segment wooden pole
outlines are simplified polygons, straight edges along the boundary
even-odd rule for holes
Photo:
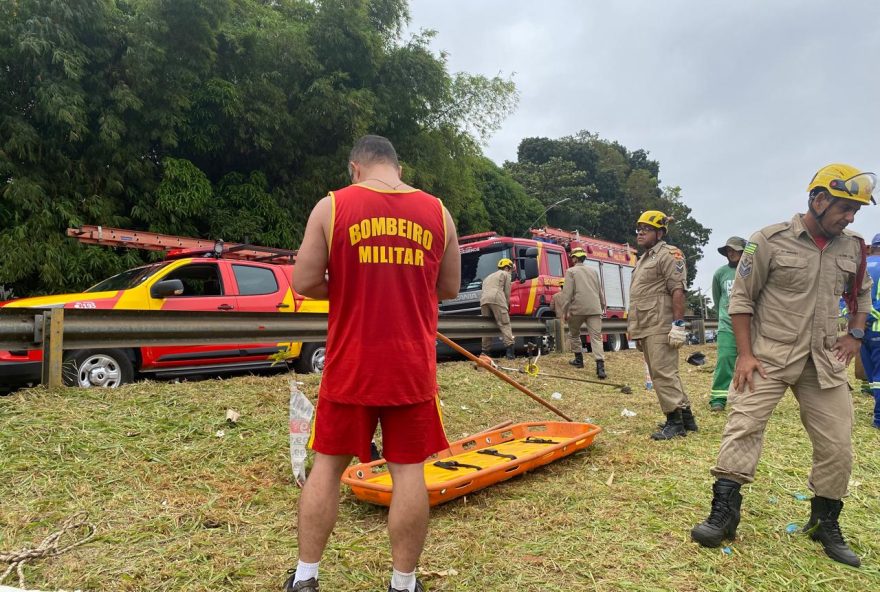
[[[474,355],[438,331],[437,335],[440,340],[463,356],[492,373],[499,378],[525,394],[567,421],[572,422],[573,420],[554,406],[544,400],[534,393],[505,374],[501,371],[492,366],[492,364]]]

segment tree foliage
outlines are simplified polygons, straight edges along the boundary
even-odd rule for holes
[[[526,138],[519,145],[517,163],[507,162],[504,167],[525,189],[528,194],[536,198],[547,208],[546,223],[551,226],[572,230],[618,242],[632,243],[635,224],[641,212],[652,209],[660,210],[675,219],[669,230],[668,241],[682,249],[687,259],[688,283],[692,282],[696,273],[695,265],[702,256],[702,247],[707,244],[709,231],[691,216],[691,210],[684,202],[679,187],[660,187],[659,164],[649,158],[645,149],[631,151],[617,142],[603,139],[596,134],[583,131],[575,135],[558,139]]]
[[[0,285],[19,296],[79,289],[145,260],[142,252],[83,246],[64,236],[66,227],[93,224],[296,248],[310,210],[327,191],[347,184],[345,161],[353,140],[368,132],[390,137],[401,155],[405,181],[443,198],[462,234],[488,230],[524,235],[530,225],[548,223],[620,241],[628,240],[640,209],[661,208],[679,218],[670,238],[695,261],[707,231],[692,219],[677,188],[659,188],[659,166],[642,150],[633,151],[585,132],[563,139],[528,138],[520,145],[518,162],[499,167],[483,156],[481,146],[518,103],[513,80],[449,71],[445,55],[431,51],[431,30],[403,38],[409,8],[405,0],[0,0],[0,254]]]
[[[486,165],[479,146],[516,105],[516,92],[511,80],[449,72],[445,57],[430,51],[431,31],[401,38],[409,14],[406,0],[11,0],[0,2],[0,253],[0,283],[20,295],[79,289],[143,260],[140,253],[81,246],[63,235],[66,227],[89,223],[296,248],[310,209],[329,190],[346,184],[345,161],[353,140],[367,132],[389,136],[403,158],[405,179],[443,198],[463,232],[486,230],[498,221],[495,206],[505,192],[516,212],[532,212],[538,207],[503,170]]]

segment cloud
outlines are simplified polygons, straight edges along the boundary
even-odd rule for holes
[[[736,2],[624,0],[619,1],[413,0],[411,29],[435,29],[434,50],[448,52],[450,70],[491,75],[512,73],[521,95],[519,108],[485,147],[487,155],[495,161],[514,160],[520,139],[533,136],[560,137],[585,129],[634,149],[644,148],[660,163],[662,184],[679,186],[696,219],[714,230],[694,286],[709,289],[713,271],[723,263],[713,248],[732,234],[747,236],[762,226],[784,220],[805,209],[807,183],[816,169],[831,162],[846,162],[865,169],[880,171],[876,144],[880,139],[876,105],[880,90],[875,61],[880,54],[880,3],[863,0],[843,3],[817,0],[769,2],[754,0]],[[869,237],[880,230],[879,211],[866,207],[851,228]]]

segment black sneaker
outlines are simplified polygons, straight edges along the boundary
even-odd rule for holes
[[[284,592],[319,592],[319,586],[317,578],[310,578],[306,580],[298,581],[294,582],[296,569],[291,569],[287,571],[289,576],[285,582],[283,588]]]
[[[415,588],[415,592],[425,592],[423,587],[420,581],[417,578]],[[407,592],[407,591],[394,588],[392,588],[390,584],[387,592]]]

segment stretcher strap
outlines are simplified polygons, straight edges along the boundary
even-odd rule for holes
[[[501,453],[495,449],[487,448],[489,449],[482,449],[477,451],[478,454],[482,454],[492,456],[507,458],[512,460],[516,460],[518,458],[512,454],[507,454]]]
[[[460,468],[469,468],[477,470],[482,470],[482,467],[476,465],[466,464],[453,460],[451,461],[437,461],[433,463],[434,466],[448,470],[456,471]]]

